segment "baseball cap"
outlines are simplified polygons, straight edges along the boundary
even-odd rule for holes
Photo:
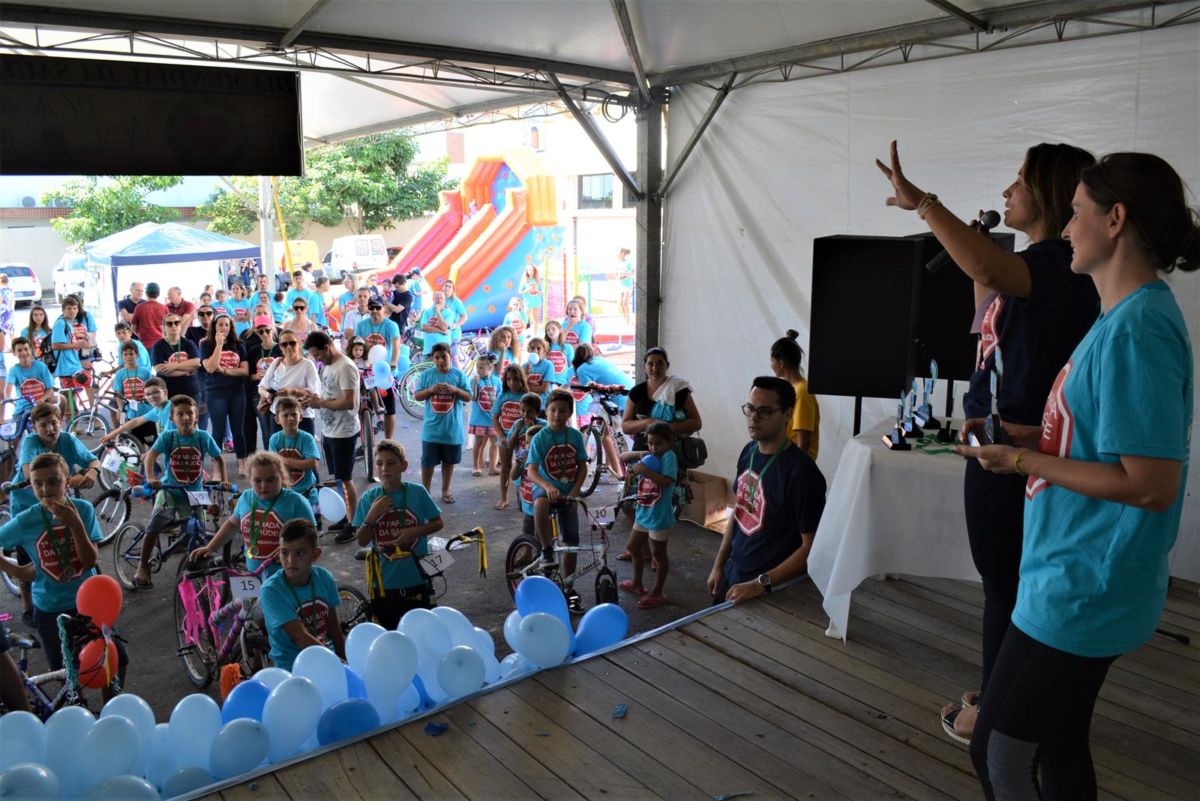
[[[262,327],[273,327],[274,323],[273,318],[267,315],[259,315],[253,318],[253,325],[255,328]]]
[[[120,321],[115,325],[114,330],[131,330],[131,324],[125,321]]]
[[[383,308],[383,304],[379,299],[372,297],[368,302],[368,309],[377,308]]]

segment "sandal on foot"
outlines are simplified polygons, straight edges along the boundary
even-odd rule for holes
[[[472,472],[472,476],[477,477],[479,477],[483,475],[483,471],[479,469],[473,469]]]
[[[647,594],[643,596],[636,606],[640,609],[653,609],[666,603],[668,599],[663,595],[653,595]]]
[[[970,737],[960,734],[955,728],[955,723],[959,715],[964,711],[963,707],[951,706],[944,710],[941,719],[941,724],[944,731],[949,738],[961,744],[969,746],[971,742]]]
[[[619,561],[632,561],[632,555],[629,550],[625,550],[615,558]]]
[[[644,597],[646,592],[644,588],[635,587],[632,580],[624,580],[619,583],[619,588],[623,591],[640,597]]]
[[[451,495],[442,495],[442,501],[447,504],[452,504],[456,502],[455,496]]]
[[[965,707],[974,706],[978,706],[981,695],[980,691],[965,691],[961,698],[961,706]]]

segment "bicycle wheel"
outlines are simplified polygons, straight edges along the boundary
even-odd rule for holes
[[[595,583],[595,596],[597,604],[611,603],[619,605],[620,601],[618,592],[616,575],[607,567],[603,567],[598,571]]]
[[[517,536],[509,546],[505,558],[505,581],[511,596],[515,597],[516,588],[526,576],[530,575],[528,567],[539,559],[541,552],[541,545],[536,536],[523,534]]]
[[[337,608],[337,622],[343,633],[347,633],[357,624],[368,620],[368,601],[361,591],[354,587],[346,585],[337,585],[340,603]]]
[[[364,409],[359,412],[360,432],[360,439],[362,447],[364,464],[367,483],[374,483],[374,445],[375,441],[374,422],[374,414],[368,409]]]
[[[109,432],[110,426],[100,410],[91,410],[70,420],[66,428],[69,433],[73,434],[82,441],[85,447],[90,450],[95,450],[101,446],[100,438]]]
[[[142,528],[138,525],[133,523],[128,523],[121,527],[113,539],[113,547],[112,551],[114,572],[118,580],[125,589],[135,589],[134,580],[140,561],[140,556],[143,538]]]
[[[141,462],[143,451],[142,445],[136,438],[123,434],[117,438],[113,444],[113,450],[126,468],[131,468],[136,472],[141,470]],[[125,469],[119,468],[114,471],[104,466],[108,455],[102,451],[99,455],[102,464],[98,480],[102,488],[106,490],[127,486],[127,481],[125,477]]]
[[[419,420],[423,418],[424,404],[413,397],[416,390],[421,373],[433,366],[431,361],[426,361],[414,365],[407,370],[397,384],[396,390],[398,394],[398,398],[406,413],[415,419]]]
[[[178,647],[177,652],[189,681],[198,688],[207,687],[213,679],[217,658],[216,650],[210,636],[208,625],[210,610],[206,592],[206,580],[202,577],[191,578],[182,572],[174,594],[174,614]],[[195,599],[194,620],[188,621],[188,610],[184,603],[184,591]]]
[[[587,458],[587,473],[579,493],[581,497],[589,497],[595,490],[604,471],[604,455],[600,431],[590,427],[584,435]]]
[[[102,533],[102,538],[97,545],[104,545],[112,541],[119,530],[129,519],[131,512],[131,501],[127,492],[118,488],[112,488],[102,493],[93,503],[98,523]]]
[[[6,573],[0,573],[0,579],[2,579],[4,587],[14,596],[20,596],[20,588],[18,582]],[[8,507],[0,508],[0,526],[8,522],[12,517]]]

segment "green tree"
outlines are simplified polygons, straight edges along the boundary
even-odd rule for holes
[[[129,228],[144,222],[168,222],[179,216],[175,209],[147,202],[146,197],[153,192],[172,188],[183,182],[180,176],[87,176],[81,179],[75,179],[43,194],[42,204],[71,208],[70,214],[53,220],[52,225],[70,245],[81,245]]]

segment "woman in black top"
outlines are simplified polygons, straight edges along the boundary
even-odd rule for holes
[[[1071,201],[1083,170],[1095,163],[1091,153],[1068,145],[1042,143],[1029,149],[1015,180],[1005,191],[1004,225],[1027,234],[1031,246],[1018,253],[1007,253],[968,226],[940,203],[936,196],[919,190],[903,175],[895,142],[891,144],[891,168],[876,162],[895,190],[886,204],[917,211],[958,266],[974,281],[980,337],[978,362],[964,400],[964,440],[991,411],[990,375],[999,362],[998,410],[1003,421],[1024,425],[1038,425],[1054,378],[1099,314],[1099,299],[1091,279],[1071,272],[1071,247],[1060,235],[1072,215]],[[983,663],[980,692],[965,691],[961,707],[953,703],[942,710],[943,728],[956,740],[968,743],[978,712],[977,701],[988,682],[1015,605],[1022,547],[1025,479],[1015,474],[999,475],[986,471],[973,459],[967,462],[964,484],[967,531],[975,564],[981,576],[985,595],[982,631]]]
[[[227,424],[232,437],[240,475],[244,475],[247,446],[244,434],[244,421],[246,397],[244,385],[248,376],[248,363],[245,349],[236,337],[231,316],[224,314],[215,315],[207,336],[201,345],[201,361],[208,375],[207,398],[212,434],[219,441],[223,440]]]
[[[255,440],[261,430],[263,450],[269,449],[269,440],[275,429],[273,418],[269,415],[259,415],[258,410],[258,390],[261,379],[273,360],[281,356],[281,351],[275,341],[275,330],[273,320],[269,313],[259,311],[252,318],[253,325],[241,337],[247,353],[248,378],[244,385],[246,400],[244,416],[244,433],[248,450],[255,448]]]

